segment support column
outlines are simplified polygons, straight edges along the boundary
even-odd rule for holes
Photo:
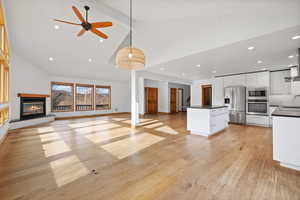
[[[135,127],[139,122],[138,106],[137,97],[137,90],[136,92],[137,87],[136,76],[136,72],[135,70],[131,70],[131,123],[132,127]]]

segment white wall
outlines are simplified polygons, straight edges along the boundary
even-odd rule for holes
[[[41,70],[37,67],[33,65],[28,61],[21,57],[15,54],[13,54],[11,58],[10,70],[11,90],[11,119],[20,119],[20,98],[16,95],[19,93],[25,93],[46,94],[50,94],[49,76],[46,72]],[[50,112],[50,100],[51,99],[47,98],[47,114],[51,113]]]
[[[21,57],[13,53],[11,60],[11,119],[20,119],[20,98],[16,95],[19,93],[26,93],[47,94],[51,94],[50,82],[53,81],[63,82],[80,83],[86,84],[109,85],[112,87],[112,109],[109,111],[91,111],[71,112],[67,112],[53,113],[60,117],[74,116],[91,115],[103,113],[120,112],[130,112],[130,95],[129,82],[110,82],[98,80],[91,80],[75,78],[71,78],[50,76],[48,73],[40,69],[39,67],[32,64],[28,61]],[[47,98],[47,114],[51,113],[51,107],[50,98]]]
[[[168,82],[164,81],[158,81],[146,79],[144,81],[144,87],[147,87],[158,88],[158,112],[169,112],[169,105],[168,86]]]
[[[188,106],[187,99],[189,99],[187,98],[191,96],[190,89],[190,85],[186,85],[174,83],[169,83],[169,106],[170,104],[170,88],[174,88],[179,89],[177,88],[182,88],[184,92],[183,93],[183,106]]]
[[[202,80],[194,81],[191,87],[191,106],[201,106],[202,104],[202,85],[207,85],[212,84],[212,79],[207,79],[209,80]]]

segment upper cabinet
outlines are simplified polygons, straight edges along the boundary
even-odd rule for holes
[[[285,77],[289,77],[290,75],[290,70],[285,70],[283,71],[278,71],[272,72],[270,73],[271,91],[271,95],[286,95],[291,93],[291,83],[289,82],[285,82]]]
[[[213,96],[212,101],[213,101],[212,104],[215,105],[224,105],[224,93],[223,78],[221,77],[217,78],[214,78],[212,81],[212,98]]]
[[[255,72],[257,73],[252,73],[246,74],[246,83],[247,87],[253,88],[268,87],[270,86],[270,72]]]
[[[237,75],[227,76],[223,77],[223,79],[224,87],[233,86],[246,86],[246,77],[243,73],[242,75]]]

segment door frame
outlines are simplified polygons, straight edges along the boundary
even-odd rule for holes
[[[158,105],[159,107],[158,102],[159,104],[158,97],[159,99],[158,94],[158,88],[150,87],[144,87],[145,93],[145,113],[147,114],[151,114],[149,113],[148,104],[148,98],[147,89],[156,89],[157,93],[156,97],[157,96],[156,102],[157,100],[156,107],[156,113],[158,113]]]
[[[177,108],[178,112],[183,112],[184,100],[184,88],[179,88],[177,89],[177,93],[178,95],[178,91],[181,90],[182,92],[182,96],[181,101],[182,105],[182,109],[183,110],[179,111],[179,108]],[[177,101],[177,103],[178,103],[178,102]]]
[[[201,90],[201,95],[202,93],[201,97],[202,96],[201,102],[203,106],[204,104],[205,97],[204,94],[204,90],[207,88],[211,88],[211,93],[212,91],[212,85],[210,84],[206,84],[208,85],[202,85]],[[211,98],[211,102],[210,102],[212,105],[212,95]]]
[[[169,90],[170,94],[170,113],[177,113],[178,112],[177,107],[177,88],[170,88],[170,92]],[[175,90],[175,96],[176,94],[175,101],[175,105],[176,107],[175,112],[172,112],[172,90]]]

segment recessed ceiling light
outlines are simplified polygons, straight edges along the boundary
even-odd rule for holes
[[[100,39],[101,44],[104,40],[102,39]]]
[[[161,71],[164,71],[166,69],[164,68],[160,68]]]
[[[247,48],[249,49],[247,50],[254,50],[256,48],[252,46],[251,46]]]
[[[58,30],[60,28],[59,25],[54,25],[54,29]]]
[[[289,58],[294,58],[294,55],[290,55],[290,56],[287,57]]]
[[[49,57],[49,61],[53,61],[54,60],[53,57]]]
[[[261,64],[263,62],[260,60],[256,62],[259,64]]]
[[[213,72],[212,70],[212,73],[216,73],[215,69]]]
[[[92,62],[92,59],[90,58],[87,60],[90,62]]]
[[[294,40],[300,39],[300,35],[297,35],[291,38]]]
[[[197,64],[196,67],[201,67],[201,65],[199,64]]]

